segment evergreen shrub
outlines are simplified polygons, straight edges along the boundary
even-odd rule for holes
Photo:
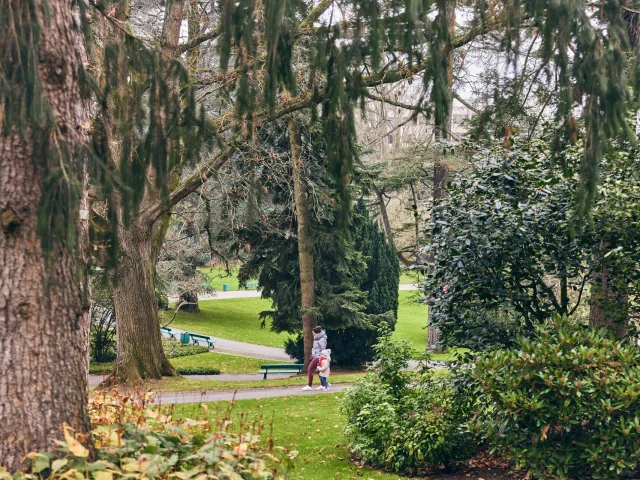
[[[417,468],[427,464],[451,470],[473,454],[475,442],[467,424],[475,403],[454,388],[450,378],[436,375],[431,370],[423,369],[415,379],[414,374],[405,370],[413,352],[408,342],[393,340],[388,329],[383,334],[375,348],[379,359],[375,367],[346,392],[343,406],[347,419],[346,435],[351,439],[351,451],[366,463],[399,472]]]
[[[608,332],[570,323],[566,318],[538,327],[534,338],[519,338],[517,348],[489,353],[480,358],[471,374],[487,406],[474,417],[472,429],[482,434],[494,451],[514,460],[519,467],[540,478],[583,478],[616,479],[638,466],[640,457],[640,352],[636,346],[615,340]]]

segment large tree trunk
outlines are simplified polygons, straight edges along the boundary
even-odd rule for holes
[[[163,352],[155,294],[155,270],[159,254],[169,223],[169,215],[163,215],[158,218],[150,218],[142,216],[129,225],[125,225],[121,219],[118,233],[120,252],[120,259],[116,277],[117,285],[114,289],[114,302],[116,314],[117,348],[117,356],[115,366],[109,382],[121,382],[152,378],[160,378],[164,375],[174,375],[175,371]],[[180,27],[183,16],[184,0],[174,0],[167,3],[162,35],[162,46],[166,56],[173,57],[177,55]],[[144,211],[148,205],[159,201],[160,195],[155,186],[155,172],[150,168],[148,173],[149,181],[145,188],[145,194],[140,210]],[[114,139],[112,145],[118,149],[118,139]],[[123,1],[120,8],[126,10],[127,2]],[[124,218],[124,212],[119,211],[120,218]],[[123,92],[121,97],[126,98],[128,92]],[[174,178],[178,177],[180,171],[175,171]],[[126,81],[120,82],[126,89]],[[119,154],[112,157],[119,158]]]
[[[198,295],[195,293],[183,293],[180,297],[178,303],[180,304],[184,302],[184,305],[179,310],[188,313],[200,313],[198,302]]]
[[[63,438],[63,425],[68,424],[89,443],[90,425],[87,410],[88,389],[87,384],[89,333],[88,301],[84,271],[78,245],[83,245],[82,240],[73,247],[58,242],[50,252],[50,269],[45,269],[45,256],[36,227],[38,206],[43,193],[42,182],[47,166],[41,157],[33,158],[32,138],[43,135],[41,124],[20,134],[13,129],[6,136],[0,133],[0,464],[13,471],[18,468],[24,454],[30,451],[50,449],[54,439]],[[49,134],[61,144],[67,143],[72,146],[81,137],[78,114],[81,105],[78,87],[78,64],[77,39],[73,32],[71,2],[49,0],[48,5],[48,19],[41,21],[42,35],[37,54],[44,96],[48,99],[58,130]],[[26,8],[22,2],[12,2],[17,9]],[[0,93],[0,112],[4,108]],[[80,236],[85,231],[79,227]]]
[[[589,327],[610,327],[618,339],[623,338],[628,335],[629,311],[629,302],[626,281],[618,275],[614,259],[604,258],[608,247],[603,243],[600,251],[595,258],[595,268],[592,276]]]
[[[313,342],[313,330],[316,320],[314,315],[307,310],[315,306],[315,289],[314,272],[313,241],[310,235],[309,228],[310,219],[306,193],[300,177],[300,168],[301,164],[300,147],[301,142],[299,129],[294,119],[290,119],[289,127],[295,203],[296,207],[298,242],[300,275],[301,293],[301,302],[303,313],[302,320],[305,358],[304,369],[306,370],[310,362]]]
[[[120,256],[114,293],[114,302],[117,325],[117,357],[111,380],[117,382],[132,381],[150,378],[160,378],[164,375],[175,375],[174,371],[163,351],[155,295],[155,267],[157,256],[154,246],[152,227],[142,222],[137,222],[119,230]]]

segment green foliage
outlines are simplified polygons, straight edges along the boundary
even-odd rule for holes
[[[473,439],[468,430],[466,423],[471,414],[473,402],[455,390],[449,379],[439,378],[428,370],[423,370],[417,379],[413,379],[411,373],[406,371],[407,360],[413,351],[407,342],[393,340],[388,327],[382,326],[379,341],[375,348],[380,362],[345,394],[344,409],[347,419],[346,433],[350,437],[352,452],[367,463],[397,471],[403,471],[427,464],[453,469],[458,463],[467,459],[474,452]]]
[[[179,366],[175,367],[177,372],[181,375],[218,375],[222,372],[218,369],[213,367],[205,366]]]
[[[332,200],[336,185],[326,171],[326,146],[319,127],[300,125],[302,143],[301,148],[301,174],[307,193],[310,213],[309,233],[313,241],[314,272],[316,304],[313,310],[318,322],[327,329],[333,362],[342,365],[360,365],[372,358],[373,352],[371,348],[377,338],[376,327],[383,321],[395,325],[398,305],[399,266],[395,254],[376,224],[369,218],[364,202],[360,202],[354,212],[349,230],[353,241],[346,241],[336,233],[339,213]],[[260,140],[270,145],[271,151],[257,170],[261,183],[270,191],[270,201],[265,204],[252,227],[239,228],[237,234],[248,246],[249,256],[240,269],[239,278],[241,284],[252,278],[257,278],[263,297],[273,300],[273,310],[260,313],[264,320],[271,318],[271,330],[298,334],[301,330],[301,299],[298,245],[296,216],[290,190],[289,136],[282,125],[260,131]],[[287,341],[286,348],[288,353],[299,360],[303,354],[302,338]],[[279,179],[274,174],[281,161],[287,166]]]
[[[68,426],[64,425],[64,440],[57,440],[55,448],[48,452],[27,454],[23,469],[12,475],[0,468],[0,479],[64,479],[72,477],[78,479],[111,480],[118,477],[132,476],[158,479],[185,478],[196,475],[243,480],[272,480],[285,478],[287,469],[292,468],[292,457],[276,453],[258,444],[264,427],[261,422],[230,422],[231,408],[218,419],[207,418],[174,420],[170,414],[148,408],[144,399],[138,398],[133,402],[127,396],[102,394],[99,402],[92,402],[90,413],[93,421],[92,437],[96,448],[94,459]]]
[[[169,305],[168,296],[163,292],[159,290],[155,290],[155,296],[158,310],[167,310],[169,309]]]
[[[520,338],[515,349],[494,352],[481,357],[470,373],[484,397],[487,408],[479,412],[474,421],[475,427],[498,453],[514,459],[519,467],[543,478],[591,478],[616,479],[637,466],[640,458],[640,354],[636,346],[616,341],[605,332],[576,325],[565,318],[536,328],[536,338]]]
[[[512,346],[517,334],[531,333],[535,325],[555,314],[573,315],[585,301],[584,289],[595,265],[595,255],[606,245],[605,253],[612,263],[611,288],[616,284],[620,295],[633,294],[637,275],[638,227],[637,210],[640,200],[640,175],[634,164],[636,150],[626,143],[620,143],[606,155],[601,164],[601,193],[592,204],[592,222],[579,226],[574,220],[574,207],[579,191],[579,167],[582,153],[578,146],[563,151],[565,170],[555,163],[550,142],[545,139],[528,142],[512,137],[509,147],[499,146],[489,149],[472,147],[473,164],[470,170],[460,174],[448,185],[448,198],[440,202],[426,233],[431,241],[428,249],[434,256],[434,267],[426,282],[427,290],[431,295],[432,321],[440,327],[443,343],[478,349],[495,346]]]
[[[168,358],[175,358],[196,355],[203,353],[205,353],[209,351],[208,347],[198,345],[184,344],[179,342],[162,338],[162,343],[165,354]]]
[[[90,357],[91,361],[96,363],[113,361],[116,357],[116,330],[115,311],[111,289],[103,283],[105,279],[98,275],[93,279],[92,290],[92,300],[90,312],[91,319],[90,326]]]

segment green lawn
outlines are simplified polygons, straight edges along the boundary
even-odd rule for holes
[[[409,341],[414,348],[423,351],[426,345],[427,333],[426,327],[427,323],[427,306],[418,304],[417,301],[420,295],[419,291],[399,291],[398,321],[396,325],[394,336],[396,339]]]
[[[229,290],[234,291],[240,290],[240,288],[237,276],[239,269],[239,265],[230,265],[229,268],[230,276],[227,272],[224,267],[215,267],[211,268],[207,267],[203,267],[199,268],[199,271],[207,276],[209,283],[215,290],[222,291],[224,283],[225,284],[229,285]]]
[[[243,298],[238,299],[204,300],[199,302],[201,313],[196,314],[179,312],[171,326],[184,330],[217,337],[262,345],[282,348],[285,340],[288,336],[284,334],[280,335],[270,331],[268,327],[263,329],[260,328],[259,312],[271,309],[271,301],[258,298]],[[161,312],[165,315],[174,315],[171,313]]]
[[[224,354],[213,352],[200,354],[191,356],[175,358],[170,361],[175,368],[182,367],[195,367],[206,366],[219,369],[222,374],[239,374],[256,373],[260,369],[260,365],[267,363],[271,364],[284,363],[276,361],[260,359]]]
[[[273,423],[273,440],[276,446],[281,446],[298,453],[295,463],[295,468],[290,478],[309,480],[326,480],[331,478],[346,479],[364,479],[397,480],[405,477],[380,472],[366,468],[361,468],[350,461],[350,454],[346,445],[347,440],[343,433],[345,418],[340,412],[341,395],[324,394],[311,397],[307,396],[299,396],[235,401],[232,416],[236,421],[240,421],[240,415],[245,413],[244,424],[251,424],[252,419],[262,420],[267,427],[261,441],[266,445],[269,440],[270,424]],[[174,416],[189,418],[200,418],[206,413],[197,403],[172,406]],[[215,418],[223,416],[229,407],[229,402],[208,403],[209,415]]]
[[[200,267],[199,271],[207,276],[210,284],[214,289],[221,291],[223,290],[223,285],[225,284],[229,285],[229,290],[233,291],[240,290],[240,288],[237,277],[239,269],[239,265],[230,265],[229,270],[232,275],[228,275],[224,267]],[[425,277],[416,270],[405,270],[401,272],[400,281],[401,284],[418,284]]]
[[[199,301],[201,313],[197,314],[184,313],[180,312],[172,324],[177,328],[198,333],[262,345],[277,347],[282,347],[287,336],[274,333],[267,328],[260,329],[259,311],[270,309],[271,305],[270,301],[257,298],[245,298],[241,299],[207,300]],[[427,306],[416,303],[420,294],[416,291],[399,291],[399,301],[398,320],[394,334],[396,338],[409,341],[417,351],[423,351],[426,344],[427,331],[425,327],[427,322]],[[449,355],[435,355],[434,359],[447,359]]]
[[[240,374],[257,373],[261,365],[266,363],[273,364],[285,362],[239,356],[214,352],[206,352],[187,356],[173,357],[170,361],[175,368],[206,367],[219,370],[223,374]],[[109,373],[113,367],[113,363],[101,363],[91,362],[90,367],[90,373],[95,374],[100,374]]]
[[[412,284],[416,285],[423,281],[425,276],[416,270],[405,270],[401,272],[400,279],[400,284]]]

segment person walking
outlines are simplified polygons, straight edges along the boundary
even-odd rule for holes
[[[314,338],[311,356],[312,358],[308,370],[308,384],[301,390],[311,390],[314,376],[322,351],[326,349],[327,343],[327,336],[321,326],[315,326],[312,331]]]

